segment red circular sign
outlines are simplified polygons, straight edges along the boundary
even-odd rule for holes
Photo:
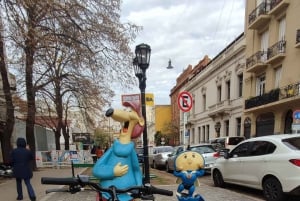
[[[179,107],[183,112],[187,112],[191,110],[193,103],[192,97],[190,93],[186,91],[182,91],[184,92],[179,93],[177,101],[178,101],[178,105]]]

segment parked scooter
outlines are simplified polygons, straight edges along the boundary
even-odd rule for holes
[[[12,168],[10,165],[0,164],[0,177],[13,177],[13,173]]]

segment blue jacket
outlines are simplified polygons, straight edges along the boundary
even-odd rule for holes
[[[33,175],[31,165],[31,161],[35,160],[34,159],[32,152],[30,150],[26,149],[26,142],[24,138],[18,138],[17,141],[17,148],[12,151],[11,156],[11,162],[13,170],[14,176],[17,178],[23,179],[27,179],[32,178]]]

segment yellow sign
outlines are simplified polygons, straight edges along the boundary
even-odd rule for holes
[[[122,95],[121,100],[122,98],[122,103],[130,101],[139,101],[139,102],[141,101],[140,94],[125,94],[127,95]],[[154,106],[154,94],[150,93],[146,93],[145,96],[145,104],[148,106]]]
[[[151,93],[146,93],[145,96],[145,101],[147,106],[154,106],[154,95]]]

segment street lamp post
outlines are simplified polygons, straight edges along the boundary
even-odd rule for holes
[[[136,56],[133,60],[133,63],[135,74],[139,81],[139,86],[141,93],[142,114],[145,122],[143,133],[143,141],[144,161],[144,183],[150,183],[149,162],[148,143],[147,130],[146,111],[145,98],[146,78],[146,71],[149,66],[150,60],[151,49],[149,45],[145,44],[141,44],[136,46],[135,52]]]

